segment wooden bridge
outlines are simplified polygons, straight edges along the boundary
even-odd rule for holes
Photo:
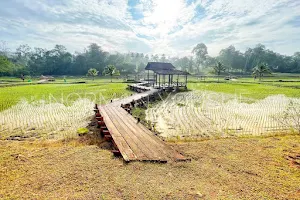
[[[153,161],[157,162],[180,161],[186,161],[187,159],[169,146],[152,132],[134,118],[130,113],[131,107],[135,104],[142,104],[150,98],[157,96],[159,92],[159,90],[144,86],[140,84],[129,85],[129,89],[140,92],[128,97],[108,104],[100,107],[96,106],[95,111],[101,133],[107,140],[111,140],[114,145],[113,153],[117,155],[121,155],[126,162],[135,161]]]

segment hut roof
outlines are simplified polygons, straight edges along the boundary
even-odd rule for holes
[[[176,70],[155,70],[154,72],[158,74],[165,75],[189,75],[189,73],[184,71]]]
[[[154,62],[148,62],[147,66],[146,66],[145,70],[150,70],[154,71],[161,70],[175,70],[175,67],[170,63]]]
[[[188,75],[189,73],[184,71],[176,70],[176,69],[171,63],[153,62],[149,62],[146,67],[145,70],[150,70],[157,74],[166,75]]]

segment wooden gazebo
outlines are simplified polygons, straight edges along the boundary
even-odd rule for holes
[[[187,72],[178,70],[170,63],[153,62],[149,62],[146,67],[145,70],[147,70],[147,80],[149,85],[151,85],[155,88],[162,88],[169,89],[182,87],[187,88],[187,76],[190,74]],[[150,71],[152,71],[152,73],[150,76]],[[168,77],[166,81],[166,76]],[[152,78],[149,77],[152,76]],[[182,79],[183,76],[183,81]]]

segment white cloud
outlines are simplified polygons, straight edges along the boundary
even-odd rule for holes
[[[173,35],[173,45],[179,46],[181,44],[176,44],[179,40],[180,42],[189,41],[193,41],[189,49],[191,49],[197,43],[203,42],[207,44],[210,54],[217,55],[220,50],[232,44],[243,50],[247,47],[251,47],[258,43],[265,43],[269,44],[278,41],[286,40],[286,42],[298,40],[298,45],[299,47],[300,32],[299,27],[294,27],[286,23],[297,16],[300,5],[286,0],[279,1],[275,0],[259,1],[254,2],[249,0],[245,1],[231,0],[217,0],[211,3],[203,1],[201,5],[206,9],[206,17],[194,24],[192,23],[187,24],[183,29]],[[297,44],[293,44],[295,45],[287,51],[283,51],[279,46],[275,49],[281,53],[290,54],[297,50]],[[186,54],[191,53],[185,51]],[[271,47],[271,45],[266,46]]]
[[[134,8],[143,15],[135,20],[135,13],[130,12],[128,0],[51,0],[47,1],[41,0],[13,0],[0,2],[0,40],[7,41],[12,50],[19,44],[26,43],[30,45],[49,48],[53,47],[56,43],[65,45],[71,51],[80,51],[90,43],[95,42],[102,46],[105,50],[125,52],[130,51],[139,51],[145,53],[176,55],[182,56],[191,54],[191,50],[198,43],[203,42],[207,44],[210,55],[217,55],[220,50],[232,44],[243,51],[248,47],[252,47],[258,43],[264,43],[267,47],[284,54],[290,54],[299,50],[300,40],[300,33],[299,24],[290,23],[295,17],[299,16],[300,2],[291,0],[266,0],[262,1],[246,0],[196,0],[189,4],[184,0],[140,0]]]

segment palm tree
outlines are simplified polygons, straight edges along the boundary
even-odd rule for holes
[[[115,75],[117,76],[120,75],[119,69],[118,71],[114,65],[109,65],[107,66],[106,66],[103,72],[103,75],[107,76],[105,75],[110,75],[111,77],[111,83],[112,81],[112,76]]]
[[[225,66],[220,62],[218,60],[217,65],[213,66],[214,73],[218,76],[218,81],[219,83],[219,79],[221,72],[222,72],[226,70]]]
[[[255,78],[258,77],[259,77],[259,81],[261,81],[261,80],[265,73],[266,74],[271,74],[271,70],[270,69],[266,63],[262,63],[253,68],[253,74]]]
[[[98,71],[94,68],[90,68],[88,71],[87,76],[92,76],[93,78],[93,82],[94,80],[94,78],[98,75],[99,71]]]

